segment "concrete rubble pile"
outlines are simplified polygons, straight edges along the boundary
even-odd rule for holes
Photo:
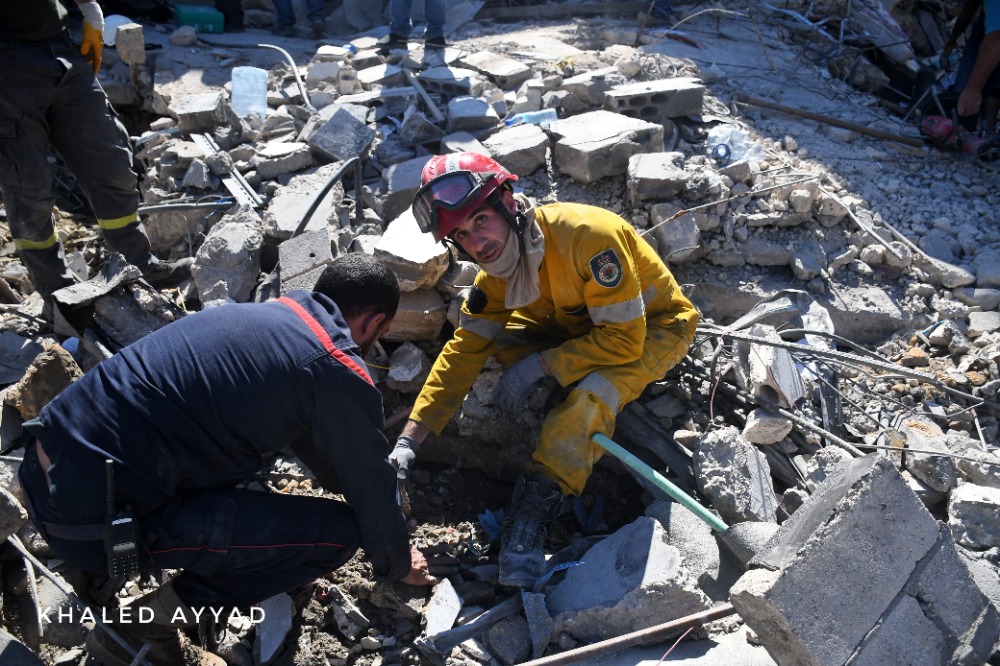
[[[81,284],[58,292],[60,338],[38,334],[41,303],[7,245],[1,253],[0,536],[13,536],[45,563],[50,553],[20,508],[16,478],[19,426],[92,364],[188,312],[229,302],[261,301],[312,284],[325,265],[346,251],[374,254],[394,269],[404,294],[393,327],[368,360],[388,405],[411,404],[451,329],[478,268],[418,230],[408,207],[423,165],[433,153],[483,151],[520,176],[517,186],[544,204],[578,192],[629,220],[668,263],[704,316],[689,358],[622,412],[615,436],[689,495],[698,495],[726,524],[761,523],[773,534],[744,566],[719,533],[638,474],[646,512],[601,539],[601,514],[591,497],[565,503],[548,581],[515,597],[496,585],[496,566],[486,563],[490,515],[421,537],[454,556],[455,571],[431,591],[372,582],[347,588],[324,579],[305,592],[268,599],[264,624],[233,620],[217,632],[214,648],[232,664],[355,663],[511,664],[577,649],[616,637],[732,605],[733,616],[698,631],[717,640],[711,663],[733,663],[737,652],[758,664],[982,664],[995,652],[1000,632],[1000,464],[996,394],[1000,388],[1000,235],[933,210],[910,208],[900,217],[864,183],[812,160],[803,133],[776,133],[773,117],[725,102],[732,92],[773,93],[773,81],[727,81],[717,68],[634,44],[661,44],[666,33],[608,19],[587,38],[481,49],[471,37],[445,49],[445,65],[421,69],[419,48],[404,58],[379,55],[373,35],[312,49],[301,64],[269,67],[266,115],[237,115],[227,87],[206,85],[148,55],[144,39],[167,40],[181,57],[229,68],[246,60],[235,48],[206,46],[191,30],[123,25],[104,80],[113,102],[160,115],[137,141],[145,229],[158,256],[196,258],[190,282],[159,293],[114,255],[105,263],[97,234],[67,218],[59,223]],[[498,412],[490,398],[501,368],[488,363],[444,434],[423,444],[420,461],[448,466],[442,475],[417,468],[410,502],[434,504],[465,467],[508,481],[524,471],[551,387],[538,391],[518,419]],[[80,626],[38,633],[37,608],[69,605],[65,586],[27,572],[18,579],[19,638],[0,631],[0,641],[28,664],[40,653],[62,664],[82,663]],[[315,492],[313,478],[292,459],[281,459],[252,488],[285,492]],[[547,109],[558,115],[548,124],[504,124],[517,114]],[[994,208],[998,197],[966,175],[963,187]],[[606,455],[597,471],[625,477],[632,470]],[[886,185],[893,205],[921,180]],[[825,139],[846,145],[858,137],[825,129]],[[131,580],[124,593],[137,597],[146,581]]]

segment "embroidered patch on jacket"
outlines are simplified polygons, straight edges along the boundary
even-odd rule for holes
[[[484,292],[477,287],[473,286],[466,300],[466,307],[471,314],[480,314],[485,308],[487,304],[487,298]]]
[[[619,259],[616,253],[613,249],[608,249],[593,256],[590,261],[590,268],[595,279],[600,285],[610,288],[616,287],[620,282],[622,275],[622,267]]]

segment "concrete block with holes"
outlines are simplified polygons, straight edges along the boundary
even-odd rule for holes
[[[604,108],[628,116],[653,121],[666,118],[672,118],[702,113],[705,88],[698,79],[689,77],[674,78],[630,83],[616,86],[604,93]]]

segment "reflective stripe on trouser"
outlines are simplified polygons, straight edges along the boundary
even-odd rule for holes
[[[0,184],[12,236],[27,251],[40,248],[30,246],[54,237],[51,214],[55,203],[53,191],[53,172],[48,160],[50,146],[57,151],[78,182],[98,218],[105,220],[117,220],[136,213],[138,205],[137,185],[127,133],[115,115],[89,64],[79,53],[79,47],[68,39],[30,45],[0,42],[0,56],[4,64],[0,71]],[[44,284],[52,281],[40,278]]]
[[[669,329],[653,327],[647,329],[643,353],[637,361],[595,371],[578,382],[565,401],[551,410],[545,419],[533,457],[537,472],[559,483],[563,493],[578,495],[582,493],[594,465],[603,453],[603,449],[590,441],[593,434],[601,433],[609,437],[613,435],[616,415],[624,406],[638,397],[651,382],[659,380],[687,354],[689,345]],[[537,344],[505,348],[496,354],[498,361],[505,364],[538,350]]]

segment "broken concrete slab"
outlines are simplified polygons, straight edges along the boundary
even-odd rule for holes
[[[439,292],[431,287],[401,293],[399,306],[389,331],[384,335],[387,340],[408,341],[431,341],[437,338],[446,320],[446,306]]]
[[[291,598],[288,594],[282,593],[263,601],[259,605],[264,619],[256,627],[256,638],[253,645],[254,661],[263,666],[269,664],[278,656],[288,634],[292,628],[295,611],[295,605]]]
[[[282,175],[297,172],[312,166],[316,163],[310,148],[313,145],[297,142],[270,142],[259,150],[250,162],[250,166],[257,171],[258,178],[265,180],[270,180]]]
[[[658,521],[650,517],[641,517],[590,548],[582,558],[582,564],[568,569],[562,582],[555,585],[547,597],[547,605],[555,622],[555,633],[565,632],[577,639],[591,642],[613,637],[708,609],[712,604],[683,565],[677,548],[668,544],[667,534]]]
[[[421,232],[413,215],[411,209],[406,209],[387,227],[385,232],[376,245],[373,253],[375,257],[383,261],[396,275],[401,291],[405,292],[423,288],[434,287],[448,269],[450,262],[450,252],[444,244],[435,242],[431,234]]]
[[[525,176],[546,165],[549,143],[548,135],[540,128],[531,123],[499,130],[483,141],[483,145],[491,157],[514,174]]]
[[[263,244],[263,235],[260,221],[252,210],[245,208],[235,214],[224,217],[211,231],[197,252],[192,269],[192,278],[198,290],[202,303],[234,301],[243,302],[248,301],[260,275],[260,255]]]
[[[501,90],[513,90],[532,77],[533,71],[522,62],[503,55],[487,51],[479,51],[474,53],[463,55],[459,62],[463,66],[478,72],[492,80]]]
[[[44,662],[39,659],[28,647],[19,641],[5,630],[0,629],[0,653],[3,657],[5,666],[44,666]]]
[[[630,156],[639,153],[654,153],[663,151],[663,126],[606,111],[599,110],[556,121],[549,125],[549,131],[556,139],[553,155],[554,161],[560,171],[582,182],[590,182],[626,172]]]
[[[732,603],[778,664],[876,664],[886,654],[906,655],[913,664],[982,663],[990,654],[1000,631],[1000,619],[958,558],[948,529],[937,525],[891,462],[874,454],[852,461],[843,472],[827,481],[777,532],[768,551],[751,560],[750,569],[733,588]],[[922,651],[914,650],[913,626],[920,626]]]
[[[856,343],[880,343],[899,330],[923,329],[931,322],[927,315],[904,308],[881,288],[867,284],[853,285],[838,283],[831,285],[828,293],[814,295],[818,302],[827,309],[838,333],[846,333]],[[752,283],[736,287],[725,284],[706,282],[696,284],[688,295],[704,314],[716,321],[725,322],[738,318],[746,313],[758,302],[786,288],[801,288],[801,283],[777,276],[768,276]]]
[[[227,103],[222,92],[207,92],[185,95],[181,97],[170,105],[169,114],[177,119],[179,126],[183,132],[210,132],[226,120],[227,116],[225,107]]]
[[[963,483],[951,491],[948,504],[948,525],[956,542],[964,546],[976,549],[984,549],[1000,546],[1000,489],[976,485],[972,483]]]
[[[751,444],[745,440],[735,427],[728,426],[706,433],[692,457],[699,491],[705,496],[724,521],[731,524],[746,521],[776,522],[776,501],[771,483],[770,470],[766,457]]]
[[[484,82],[475,71],[469,69],[454,67],[433,67],[420,72],[417,76],[419,82],[429,94],[440,94],[445,100],[462,95],[477,96],[484,90]]]
[[[448,132],[452,133],[460,131],[466,131],[476,135],[482,132],[490,132],[500,124],[500,120],[494,108],[484,99],[471,96],[458,96],[449,100],[447,105],[448,127]]]
[[[398,217],[411,206],[413,195],[420,186],[421,182],[421,171],[431,156],[423,156],[392,165],[383,171],[382,176],[387,194],[383,202],[382,211],[383,218],[390,223]]]
[[[366,155],[371,146],[375,136],[374,130],[348,110],[338,106],[328,121],[308,138],[308,146],[324,160],[344,162],[353,157]]]
[[[685,158],[683,153],[675,152],[660,153],[641,153],[633,155],[629,158],[626,183],[631,204],[636,207],[649,200],[660,201],[673,198],[684,191],[690,176],[683,168]]]
[[[402,393],[418,393],[429,374],[432,362],[422,350],[409,342],[405,342],[394,350],[389,359],[389,371],[386,377],[387,386]],[[436,631],[428,631],[429,636],[438,632]]]
[[[340,163],[322,166],[310,173],[297,174],[290,178],[287,185],[278,189],[269,203],[263,217],[263,228],[266,235],[279,240],[286,240],[290,238],[304,218],[309,209],[315,202],[317,196],[341,167]],[[329,225],[339,225],[339,213],[345,196],[343,178],[327,192],[319,203],[303,231],[326,230]]]
[[[281,284],[281,294],[297,289],[305,289],[312,290],[323,271],[333,260],[331,240],[328,231],[324,228],[304,233],[281,243],[278,248]]]

